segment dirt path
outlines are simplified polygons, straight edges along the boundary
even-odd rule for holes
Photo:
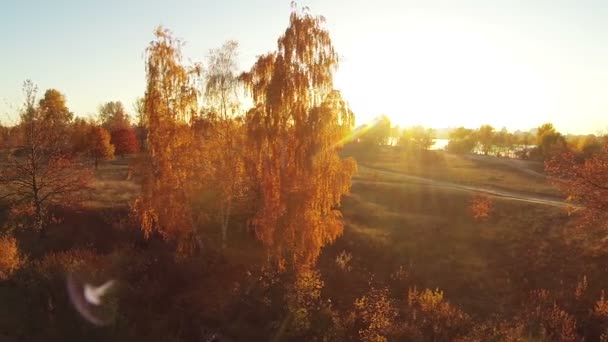
[[[372,173],[379,175],[389,176],[396,180],[395,182],[364,179],[356,177],[352,180],[356,183],[396,184],[403,183],[418,184],[436,188],[452,190],[482,193],[494,197],[510,200],[539,204],[564,208],[574,206],[558,199],[515,192],[465,185],[449,182],[415,176],[407,175],[402,173],[375,168],[359,164],[358,167],[360,171]]]

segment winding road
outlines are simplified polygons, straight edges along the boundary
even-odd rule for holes
[[[395,181],[370,180],[369,178],[362,178],[356,175],[353,179],[353,183],[370,184],[375,184],[406,185],[405,183],[422,185],[435,188],[480,193],[493,197],[516,201],[531,203],[564,208],[572,208],[577,206],[559,199],[549,197],[537,196],[524,193],[501,190],[467,185],[408,175],[402,173],[371,167],[366,165],[358,164],[359,171],[392,177]]]

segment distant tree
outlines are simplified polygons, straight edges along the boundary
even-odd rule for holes
[[[328,31],[323,27],[324,19],[294,10],[290,17],[289,26],[278,40],[278,48],[276,52],[259,57],[252,70],[240,76],[251,92],[255,106],[247,114],[248,145],[252,148],[250,173],[258,187],[255,191],[259,194],[251,224],[258,239],[266,246],[270,257],[280,265],[288,265],[298,269],[310,267],[317,258],[323,246],[335,240],[344,231],[340,213],[337,209],[342,195],[349,191],[356,165],[353,159],[341,160],[338,153],[347,134],[352,130],[355,117],[338,91],[333,90],[333,70],[338,66],[338,57],[334,50]]]
[[[515,135],[514,140],[515,138],[515,145],[519,145],[518,148],[515,152],[515,154],[518,158],[527,159],[530,157],[530,153],[531,145],[535,143],[533,135],[531,131],[526,131],[524,132],[518,131],[513,135]]]
[[[25,81],[24,86],[25,102],[21,117],[20,127],[24,130],[24,145],[19,156],[11,155],[6,163],[2,163],[0,167],[0,182],[5,188],[5,198],[10,198],[13,207],[21,209],[29,222],[28,225],[42,231],[50,218],[48,208],[50,204],[70,204],[80,192],[88,186],[91,174],[85,166],[72,160],[63,150],[64,146],[63,141],[57,141],[57,132],[48,128],[58,125],[63,125],[69,116],[61,105],[62,101],[54,101],[62,98],[48,92],[39,107],[35,107],[36,88],[31,81]],[[58,117],[64,118],[59,121]]]
[[[489,125],[483,125],[477,130],[476,135],[479,143],[481,147],[481,150],[484,155],[488,155],[492,149],[494,141],[494,128]]]
[[[67,108],[65,96],[55,89],[48,89],[45,93],[44,97],[39,101],[39,109],[40,109],[42,118],[44,122],[54,127],[60,126],[64,126],[70,123],[73,118],[73,113]]]
[[[107,130],[111,132],[118,129],[122,129],[130,127],[129,117],[120,101],[115,102],[111,101],[104,104],[99,107],[99,116],[102,126]]]
[[[603,138],[600,138],[592,134],[582,136],[569,136],[566,138],[569,146],[572,150],[576,151],[581,154],[583,158],[588,158],[595,154],[600,153],[602,149],[605,142]]]
[[[71,126],[70,135],[70,141],[71,151],[74,155],[81,156],[88,152],[89,146],[90,131],[93,124],[89,122],[83,118],[75,118]]]
[[[551,159],[554,156],[564,152],[567,148],[566,140],[565,140],[564,136],[557,132],[552,123],[546,123],[537,128],[536,140],[537,146],[536,151],[536,157],[545,160]]]
[[[43,98],[39,102],[39,110],[41,118],[44,122],[48,131],[44,134],[49,137],[49,140],[54,140],[52,146],[65,152],[69,150],[69,126],[74,116],[72,112],[70,112],[66,104],[66,100],[65,96],[55,89],[48,89],[45,93]],[[26,115],[30,115],[30,113],[23,113]],[[28,118],[23,119],[28,120]]]
[[[415,126],[403,130],[400,138],[398,142],[398,146],[405,150],[410,151],[418,151],[427,150],[433,145],[434,139],[434,134],[435,134],[433,129],[426,129],[421,126]]]
[[[503,155],[507,152],[509,144],[509,134],[508,130],[504,127],[502,129],[494,134],[492,144],[496,146],[498,149],[498,154],[502,156]]]
[[[373,120],[371,123],[367,124],[362,135],[361,134],[360,140],[364,145],[373,146],[378,146],[387,145],[391,137],[391,132],[392,132],[390,119],[386,116],[382,115]]]
[[[453,153],[471,153],[477,144],[474,130],[465,128],[463,127],[459,127],[449,133],[449,142],[446,148],[447,151]]]
[[[108,160],[114,158],[114,154],[115,148],[110,142],[111,138],[110,134],[105,128],[97,126],[93,126],[90,130],[88,139],[89,147],[88,149],[92,159],[94,160],[95,169],[99,168],[98,167],[99,160]]]
[[[118,128],[112,131],[111,132],[111,144],[114,145],[115,150],[115,154],[119,155],[123,157],[127,154],[131,154],[139,152],[139,142],[137,138],[135,130],[131,127],[125,127],[123,128]]]

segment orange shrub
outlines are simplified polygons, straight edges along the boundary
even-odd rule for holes
[[[19,251],[15,238],[5,236],[0,238],[0,280],[5,280],[9,279],[14,272],[23,264],[23,258]]]
[[[492,209],[492,200],[488,196],[482,195],[475,195],[472,200],[471,199],[469,208],[472,216],[475,220],[479,221],[483,221],[487,220],[490,216]]]

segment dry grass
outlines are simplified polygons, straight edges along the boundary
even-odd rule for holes
[[[100,164],[99,168],[95,172],[95,179],[91,189],[88,193],[87,200],[83,203],[86,207],[97,208],[108,208],[128,205],[133,201],[140,191],[139,185],[129,178],[129,166],[128,168],[129,159],[118,158],[116,160]]]
[[[387,147],[379,148],[377,153],[370,154],[356,155],[357,159],[360,164],[379,169],[401,173],[409,175],[451,182],[466,185],[470,185],[549,196],[559,196],[558,190],[542,175],[542,164],[537,162],[473,155],[456,155],[441,151],[429,151],[419,154],[405,154],[393,147]]]
[[[344,199],[342,208],[346,225],[344,236],[324,250],[321,263],[329,295],[348,303],[364,293],[370,282],[391,283],[391,275],[404,266],[408,271],[407,281],[401,287],[415,285],[421,288],[439,288],[445,291],[446,297],[472,315],[479,317],[492,314],[513,315],[519,306],[526,301],[530,290],[537,288],[546,288],[563,294],[574,291],[582,274],[594,279],[591,283],[592,292],[598,295],[601,288],[608,280],[604,270],[605,257],[584,253],[586,246],[572,235],[572,219],[560,208],[494,198],[492,213],[486,221],[478,222],[471,215],[469,205],[474,194],[446,189],[429,187],[422,184],[391,182],[376,174],[364,173],[357,176],[367,182],[354,183],[351,196]],[[352,254],[352,268],[347,281],[335,274],[335,257],[345,250]],[[517,174],[518,190],[536,188],[536,180]],[[479,168],[475,171],[478,176],[487,173],[488,169]]]
[[[526,301],[529,290],[541,287],[560,292],[574,291],[583,273],[590,279],[588,292],[597,294],[608,279],[604,271],[605,257],[581,253],[584,248],[569,232],[570,218],[559,208],[499,199],[494,200],[492,214],[486,221],[476,222],[471,216],[469,206],[473,193],[430,187],[413,182],[405,184],[368,172],[357,175],[368,182],[354,183],[351,195],[344,199],[342,208],[345,222],[345,234],[324,250],[320,260],[320,266],[326,285],[323,291],[338,306],[348,306],[368,291],[370,283],[393,284],[395,271],[406,270],[407,276],[398,283],[405,296],[408,287],[439,288],[445,291],[446,298],[473,316],[483,316],[491,314],[512,314],[521,303]],[[512,190],[551,193],[537,178],[506,166],[468,160],[462,157],[447,155],[435,162],[411,164],[408,173],[453,180],[466,178],[467,184],[500,186]],[[95,188],[87,205],[96,208],[106,208],[129,202],[137,195],[139,188],[133,181],[127,180],[128,170],[126,161],[119,160],[103,164],[97,172]],[[336,260],[342,252],[352,256],[349,265],[349,272],[337,272]],[[389,162],[390,152],[373,164],[385,168],[404,167],[405,161]],[[238,248],[244,258],[250,258],[252,248]],[[435,165],[429,173],[422,175],[423,167]],[[239,228],[241,238],[246,239],[244,228]],[[501,180],[488,180],[490,173],[497,179],[502,175]]]

